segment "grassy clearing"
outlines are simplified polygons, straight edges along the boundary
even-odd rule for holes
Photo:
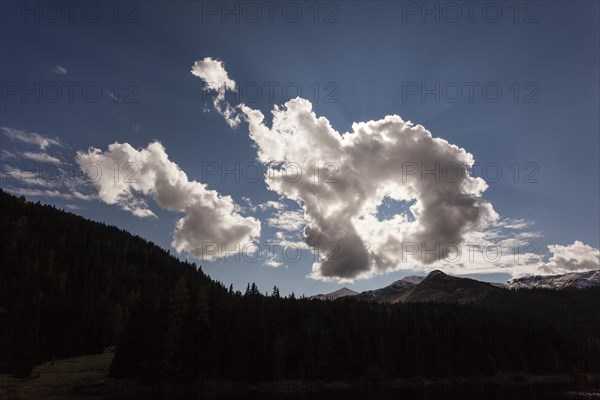
[[[106,384],[110,364],[114,356],[114,348],[108,348],[101,354],[84,356],[47,362],[34,367],[32,374],[27,379],[17,379],[5,374],[0,374],[0,399],[66,399],[80,397],[87,394],[91,396],[102,393]]]

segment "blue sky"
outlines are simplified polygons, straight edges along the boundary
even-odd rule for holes
[[[232,129],[212,106],[213,94],[202,90],[204,84],[189,72],[194,62],[210,56],[222,60],[230,78],[236,81],[242,98],[228,94],[227,101],[245,103],[269,117],[271,108],[298,94],[310,101],[317,116],[325,116],[337,132],[351,131],[353,122],[376,120],[395,114],[468,151],[478,163],[473,172],[490,185],[483,195],[502,219],[528,221],[518,232],[536,233],[532,240],[539,246],[538,254],[549,259],[548,245],[570,245],[576,240],[595,248],[600,247],[599,214],[600,129],[599,122],[599,4],[594,1],[517,3],[509,2],[477,2],[472,15],[459,2],[460,19],[442,2],[322,2],[316,6],[311,2],[278,2],[270,18],[268,9],[256,2],[263,17],[253,23],[254,11],[239,2],[228,2],[232,13],[221,16],[221,2],[150,2],[98,4],[102,14],[94,23],[93,8],[75,8],[70,20],[65,4],[57,3],[62,16],[53,23],[54,13],[33,1],[27,14],[20,3],[6,2],[2,6],[0,79],[2,83],[0,126],[59,139],[62,145],[42,149],[63,163],[75,163],[75,153],[93,147],[105,150],[113,142],[128,143],[135,148],[144,148],[153,140],[160,141],[169,157],[192,179],[223,195],[230,195],[236,204],[249,208],[246,198],[255,206],[280,197],[260,181],[207,174],[208,164],[232,168],[256,163],[257,149],[244,123]],[[283,292],[314,294],[335,289],[340,284],[307,278],[314,257],[306,253],[300,261],[273,268],[261,262],[199,262],[212,277],[241,289],[254,280],[263,291],[277,284]],[[70,209],[84,216],[114,224],[170,249],[176,222],[182,214],[161,208],[151,199],[145,199],[157,218],[139,218],[117,206],[94,199],[87,200],[41,195],[27,197]],[[41,150],[4,132],[1,136],[2,162],[33,166],[35,162],[23,154]],[[358,291],[378,287],[408,274],[423,273],[404,269],[343,284]],[[268,242],[277,230],[268,223],[273,210],[243,211],[262,222],[260,243]],[[17,191],[49,188],[18,180],[4,169],[2,187]],[[511,275],[498,271],[479,274],[471,268],[463,274],[489,280],[506,280]],[[401,204],[391,204],[389,213],[403,212]],[[283,200],[289,209],[297,209],[294,201]],[[423,7],[430,7],[432,13],[422,15]],[[98,87],[103,94],[93,102]],[[499,167],[503,176],[494,179]],[[69,99],[68,86],[75,87]]]

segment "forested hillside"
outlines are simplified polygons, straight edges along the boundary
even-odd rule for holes
[[[192,264],[182,262],[154,244],[117,228],[85,219],[49,206],[33,203],[0,191],[0,370],[26,376],[34,364],[50,359],[100,352],[107,346],[115,343],[132,312],[143,301],[149,304],[165,304],[177,281],[185,274],[190,281],[210,283],[207,277]]]
[[[523,291],[491,290],[487,296],[473,296],[470,304],[429,303],[383,304],[349,298],[332,301],[280,296],[275,287],[269,296],[262,295],[254,283],[243,293],[228,290],[206,277],[195,265],[182,262],[153,244],[115,228],[0,192],[2,235],[0,245],[0,361],[4,370],[25,376],[34,364],[44,360],[102,351],[106,345],[118,344],[110,373],[116,377],[139,377],[156,380],[195,380],[200,379],[266,381],[285,379],[316,380],[384,379],[397,377],[490,375],[499,372],[540,373],[600,372],[600,288],[566,291],[531,290]]]

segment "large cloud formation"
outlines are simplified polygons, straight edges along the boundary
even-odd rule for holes
[[[350,280],[400,268],[407,263],[431,263],[449,256],[468,233],[497,218],[492,206],[480,197],[488,186],[483,180],[469,175],[474,161],[473,156],[463,149],[435,137],[421,125],[413,125],[395,114],[376,121],[354,123],[352,131],[341,134],[334,129],[326,118],[316,116],[308,100],[297,98],[287,102],[283,107],[274,106],[272,126],[266,126],[263,113],[244,104],[233,107],[222,100],[215,100],[215,106],[228,121],[243,119],[248,123],[250,136],[257,146],[258,159],[267,166],[266,182],[271,190],[302,205],[306,222],[304,236],[306,243],[319,253],[320,259],[313,264],[311,276],[317,279]],[[212,85],[209,76],[228,76],[221,61],[207,59],[196,62],[192,72],[204,81],[204,89],[216,92],[219,99],[223,90]],[[414,202],[410,207],[410,213],[400,213],[387,220],[377,218],[377,209],[385,198],[401,201]],[[218,74],[212,71],[218,65],[223,71]],[[211,70],[204,71],[204,64]]]
[[[241,243],[252,242],[260,233],[260,221],[254,218],[241,216],[231,196],[222,196],[213,190],[209,190],[205,184],[189,179],[176,163],[170,161],[164,147],[158,142],[153,142],[143,149],[138,150],[126,143],[116,143],[109,145],[107,152],[93,147],[86,152],[78,152],[76,158],[77,163],[98,189],[99,198],[107,204],[116,204],[140,217],[155,216],[139,194],[152,196],[159,206],[168,210],[184,212],[185,216],[178,220],[175,231],[172,246],[179,252],[184,251],[202,259],[210,260],[217,255],[214,246],[230,249]]]

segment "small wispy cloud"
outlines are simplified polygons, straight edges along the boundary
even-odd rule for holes
[[[121,101],[113,92],[109,91],[107,91],[107,95],[113,100],[116,102],[120,102]]]
[[[7,127],[0,127],[0,130],[5,136],[14,141],[19,141],[28,144],[38,146],[43,150],[50,146],[64,147],[60,140],[43,135],[33,132],[28,132],[24,130]]]
[[[58,190],[53,190],[49,189],[45,190],[39,189],[22,188],[18,188],[6,187],[4,189],[16,195],[21,195],[29,197],[38,197],[59,198],[67,200],[90,200],[96,197],[83,194],[78,192],[68,193],[63,192]]]
[[[12,159],[16,157],[16,154],[10,151],[4,149],[0,151],[0,158],[3,159]]]
[[[93,188],[89,180],[82,174],[73,173],[72,152],[69,146],[58,139],[26,130],[7,127],[0,127],[0,134],[8,138],[14,143],[14,148],[23,143],[32,147],[27,150],[21,151],[15,148],[3,149],[0,153],[0,159],[8,161],[3,163],[0,178],[3,183],[3,188],[16,194],[31,197],[59,198],[69,200],[89,201],[98,197],[93,194]]]
[[[66,75],[68,74],[68,70],[65,68],[59,65],[57,65],[53,67],[52,72],[56,74],[62,75]]]
[[[287,210],[275,209],[277,210],[268,220],[269,226],[277,228],[281,230],[296,232],[302,230],[307,223],[304,218],[304,214],[301,209],[295,210]]]
[[[36,186],[48,188],[56,188],[60,183],[55,181],[44,179],[38,171],[30,171],[18,168],[8,164],[2,166],[2,179],[5,180],[9,177],[15,181],[28,186]]]
[[[61,162],[61,160],[49,154],[42,152],[31,152],[27,151],[20,154],[26,158],[34,161],[51,163],[55,163],[57,164]]]
[[[264,203],[259,204],[258,207],[261,211],[264,211],[269,209],[280,210],[285,209],[285,205],[282,203],[278,201],[273,201],[271,200]]]

